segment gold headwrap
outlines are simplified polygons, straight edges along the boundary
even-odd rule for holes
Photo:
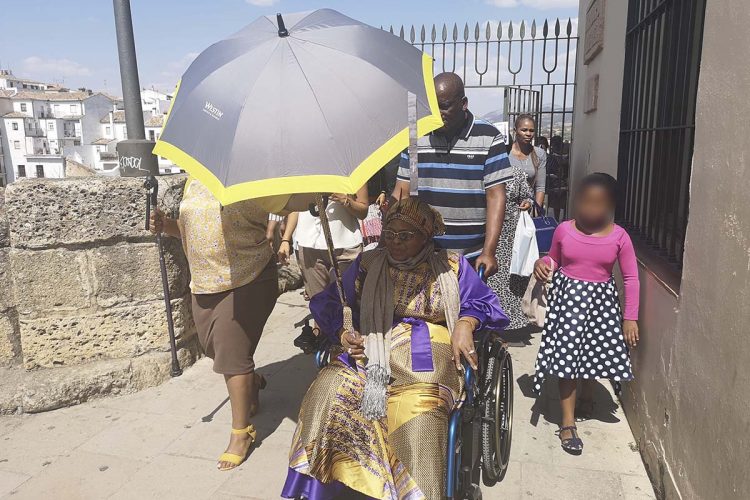
[[[389,210],[385,218],[385,225],[394,220],[401,220],[411,225],[426,237],[430,238],[445,234],[445,226],[441,214],[425,202],[421,201],[417,198],[410,197],[399,200]]]

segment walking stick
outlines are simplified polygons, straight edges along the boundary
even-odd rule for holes
[[[176,344],[169,287],[161,233],[157,231],[156,236],[158,248],[160,268],[167,322],[170,345],[171,357],[171,365],[170,376],[175,377],[180,376],[182,373],[177,356]],[[149,230],[151,205],[156,209],[158,190],[158,181],[154,176],[150,175],[146,179],[144,186],[147,191],[146,218],[146,230]]]

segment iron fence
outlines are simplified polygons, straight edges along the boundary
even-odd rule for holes
[[[538,119],[539,134],[548,136],[559,135],[566,141],[572,140],[572,123],[575,88],[575,66],[578,44],[577,23],[570,19],[561,21],[557,19],[551,23],[545,19],[539,28],[536,21],[519,23],[492,21],[480,24],[475,22],[472,30],[467,22],[461,29],[458,24],[449,25],[413,26],[396,28],[390,26],[389,31],[399,36],[433,57],[435,72],[451,71],[459,74],[469,89],[499,89],[497,111],[507,109],[503,101],[505,95],[504,88],[515,87],[538,92],[539,106],[534,112]],[[514,116],[504,116],[503,120],[513,121]]]
[[[629,0],[620,134],[618,175],[621,186],[618,220],[642,238],[677,267],[681,268],[688,213],[689,183],[694,141],[695,109],[705,7],[705,0]]]

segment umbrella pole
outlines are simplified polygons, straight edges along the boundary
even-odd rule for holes
[[[167,271],[164,255],[163,244],[161,233],[157,233],[156,236],[158,248],[161,277],[165,306],[168,331],[171,355],[171,365],[170,376],[175,377],[179,376],[183,373],[178,361],[170,295]],[[157,206],[158,182],[154,176],[148,176],[144,186],[147,190],[146,223],[146,229],[149,229],[151,205]]]
[[[343,326],[349,333],[353,332],[352,312],[345,299],[342,277],[339,268],[338,261],[335,254],[335,250],[333,242],[326,210],[327,208],[326,197],[322,194],[316,195],[316,204],[320,219],[335,279],[339,296],[343,309]]]

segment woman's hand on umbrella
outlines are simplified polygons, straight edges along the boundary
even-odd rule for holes
[[[458,369],[461,370],[461,357],[467,360],[472,369],[476,370],[478,361],[474,343],[474,323],[476,320],[467,318],[457,321],[451,336],[451,341],[453,352],[453,359]]]
[[[340,337],[342,345],[348,354],[349,354],[355,359],[364,359],[364,339],[357,331],[349,332],[342,329]]]

